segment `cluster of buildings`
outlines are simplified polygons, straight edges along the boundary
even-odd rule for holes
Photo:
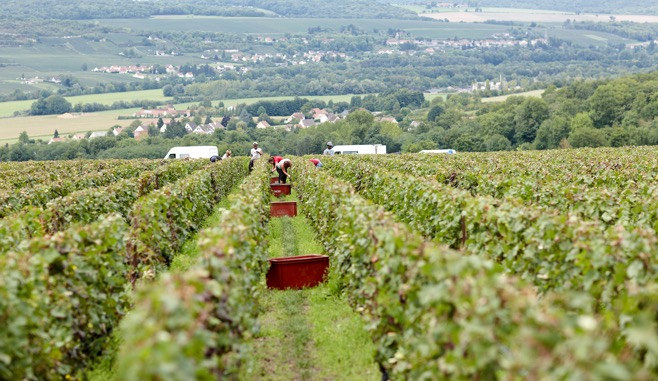
[[[466,39],[444,39],[422,40],[409,39],[391,38],[386,41],[386,46],[399,46],[405,44],[412,44],[422,48],[426,48],[425,51],[429,53],[434,53],[436,49],[450,48],[463,49],[509,47],[520,47],[535,46],[548,43],[548,38],[524,39],[517,39],[506,33],[494,35],[491,39],[476,40]]]
[[[146,74],[151,74],[153,71],[153,66],[131,65],[112,65],[110,66],[96,67],[91,71],[95,72],[132,75],[137,78],[144,79]],[[193,73],[189,72],[182,73],[177,67],[170,64],[165,66],[166,71],[166,75],[175,76],[182,78],[186,78],[190,79],[194,78]]]
[[[268,62],[272,61],[280,65],[303,65],[309,63],[315,63],[320,62],[324,59],[336,60],[337,59],[349,59],[348,55],[342,52],[309,50],[303,53],[290,55],[282,53],[247,53],[236,51],[231,53],[227,58],[232,62],[243,64],[246,63],[255,63]],[[217,71],[236,70],[236,67],[221,65],[217,67]],[[202,59],[210,59],[214,56],[212,51],[205,51],[201,56]],[[247,68],[242,67],[238,69],[246,72]]]
[[[133,114],[133,118],[144,120],[132,131],[135,140],[141,140],[149,136],[149,130],[158,128],[160,133],[165,133],[172,120],[177,117],[190,117],[190,110],[176,110],[171,104],[155,109],[145,109]],[[321,108],[314,108],[306,115],[301,112],[296,112],[285,118],[282,125],[272,125],[268,122],[263,120],[257,123],[256,128],[261,129],[275,128],[290,131],[296,128],[307,128],[325,123],[334,123],[344,118],[349,114],[348,109],[337,115]],[[184,126],[187,133],[196,134],[213,134],[216,130],[225,128],[221,123],[212,121],[204,124],[198,124],[188,121]],[[50,139],[49,144],[74,140],[87,139],[86,134],[76,134],[70,138],[60,137]],[[374,112],[377,121],[399,124],[395,118],[385,116],[378,112]],[[130,127],[116,127],[111,130],[111,134],[116,137],[125,131]],[[110,132],[106,131],[92,133],[87,137],[91,139],[102,136],[107,136]],[[156,124],[158,118],[166,118],[170,121],[165,123],[159,128]]]

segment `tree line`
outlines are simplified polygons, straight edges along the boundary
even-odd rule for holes
[[[18,143],[0,148],[0,160],[52,160],[82,158],[162,158],[170,147],[177,145],[216,145],[222,150],[231,149],[235,155],[248,155],[251,142],[258,141],[262,148],[271,154],[296,155],[320,154],[327,141],[337,144],[386,144],[388,152],[417,152],[423,149],[451,148],[460,151],[489,151],[641,145],[658,145],[658,71],[610,80],[581,80],[560,88],[549,86],[540,97],[509,96],[505,101],[484,103],[480,94],[462,93],[425,100],[422,93],[406,89],[384,92],[377,95],[353,96],[350,102],[330,102],[301,98],[277,102],[261,102],[250,105],[243,104],[229,111],[222,104],[191,107],[196,114],[193,118],[168,121],[172,127],[162,135],[156,127],[147,139],[139,141],[132,139],[130,128],[116,136],[54,144],[32,140],[25,134]],[[314,106],[328,111],[349,110],[348,116],[335,123],[325,123],[309,128],[293,128],[291,132],[279,128],[256,129],[256,121],[269,118],[266,112],[303,111],[310,117]],[[210,135],[188,134],[184,128],[185,122],[207,123],[213,120],[226,126]],[[383,120],[377,116],[377,112],[394,117],[395,121]]]
[[[0,6],[0,18],[15,19],[40,19],[87,20],[109,18],[146,18],[159,15],[203,15],[233,17],[260,17],[269,16],[273,13],[282,17],[300,17],[319,18],[341,16],[341,18],[390,18],[417,19],[418,17],[414,12],[388,4],[371,2],[366,0],[336,0],[329,2],[318,0],[159,0],[156,7],[153,2],[126,0],[105,1],[101,0],[86,0],[82,2],[78,0],[5,0]]]

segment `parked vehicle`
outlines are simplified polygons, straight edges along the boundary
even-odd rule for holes
[[[422,150],[418,152],[421,153],[440,154],[453,154],[457,153],[457,151],[453,149],[439,149],[437,150]]]
[[[218,156],[218,148],[215,146],[180,146],[171,148],[164,158],[167,159],[178,159],[189,158],[193,159],[200,158],[209,158],[213,156]]]
[[[387,152],[386,145],[375,144],[373,145],[338,145],[333,147],[334,154],[386,154]]]

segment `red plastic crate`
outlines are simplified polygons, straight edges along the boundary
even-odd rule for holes
[[[270,184],[271,189],[273,193],[276,197],[279,197],[283,195],[290,195],[291,193],[291,184]]]
[[[279,179],[278,177],[271,177],[270,180],[270,184],[277,183],[278,183]]]
[[[269,259],[270,267],[266,276],[266,283],[268,288],[283,289],[291,288],[294,289],[299,289],[307,287],[313,287],[319,284],[323,281],[329,266],[329,257],[325,255],[303,255],[301,256],[296,256],[275,258]]]
[[[270,217],[281,217],[286,216],[293,217],[297,215],[297,206],[296,201],[283,201],[279,202],[270,202]]]

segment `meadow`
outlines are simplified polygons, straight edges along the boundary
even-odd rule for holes
[[[97,94],[85,95],[69,97],[65,97],[72,105],[90,103],[97,103],[105,105],[112,105],[114,102],[121,101],[150,100],[165,103],[171,100],[171,97],[165,97],[161,89],[155,89],[151,90],[146,90],[127,92]],[[0,118],[13,116],[15,112],[28,111],[35,100],[0,102]]]
[[[502,102],[506,101],[509,97],[513,96],[536,97],[541,97],[541,96],[545,90],[541,89],[543,90],[535,90],[524,92],[499,96],[492,97],[482,98],[482,102],[485,103],[498,102]]]
[[[187,31],[208,31],[230,33],[240,33],[258,35],[284,35],[288,33],[307,33],[309,28],[316,27],[327,28],[338,32],[342,26],[354,25],[366,31],[396,29],[425,31],[433,34],[414,33],[414,35],[425,37],[444,35],[451,38],[455,36],[466,38],[488,38],[493,31],[504,31],[506,26],[486,25],[479,26],[467,25],[448,25],[442,22],[414,20],[359,19],[339,18],[330,19],[302,18],[297,18],[292,23],[290,19],[278,18],[235,17],[190,16],[163,16],[144,20],[134,19],[122,19],[100,20],[101,25],[119,28],[126,28],[131,31],[152,30]]]
[[[463,22],[468,23],[483,22],[489,20],[517,22],[528,23],[532,22],[551,23],[563,23],[568,19],[572,21],[582,21],[605,22],[609,21],[610,17],[614,17],[617,21],[627,21],[643,23],[645,22],[654,23],[658,22],[658,16],[646,15],[625,15],[593,14],[582,14],[578,15],[570,12],[562,12],[518,9],[498,8],[483,8],[483,12],[475,12],[474,8],[467,9],[439,9],[430,13],[421,13],[422,16],[438,19],[447,19],[451,22]]]
[[[71,134],[84,134],[90,131],[108,131],[112,126],[117,125],[124,127],[130,125],[132,119],[126,119],[120,120],[116,118],[121,115],[131,114],[138,109],[132,109],[130,110],[116,110],[104,112],[88,113],[81,115],[75,114],[71,117],[63,117],[55,115],[4,118],[0,118],[0,142],[5,143],[12,143],[17,141],[20,133],[25,131],[31,139],[40,139],[47,141],[54,135],[54,131],[57,130],[61,137],[65,137]]]
[[[130,125],[135,119],[117,119],[121,116],[130,116],[140,109],[134,108],[92,113],[78,114],[73,113],[71,117],[62,117],[58,115],[11,117],[0,117],[0,143],[16,143],[21,132],[25,131],[31,139],[49,140],[53,135],[56,129],[62,137],[71,134],[85,133],[89,131],[106,131],[111,127],[116,125],[125,127]],[[95,102],[110,104],[117,100],[128,100],[139,99],[160,100],[164,103],[170,99],[163,96],[161,90],[149,90],[120,93],[102,94],[95,96],[67,97],[71,103],[83,102]],[[222,100],[226,107],[254,103],[260,100],[276,101],[293,99],[293,96],[281,96],[279,97],[247,98]],[[12,105],[17,107],[30,106],[32,101],[0,103],[0,115],[13,115]],[[308,98],[326,101],[333,100],[333,102],[350,102],[352,95],[338,95],[334,96],[316,96]],[[174,105],[176,109],[185,109],[199,103],[182,103]],[[158,119],[143,119],[147,124],[151,122],[155,123]],[[212,105],[217,105],[220,100],[214,100]]]

